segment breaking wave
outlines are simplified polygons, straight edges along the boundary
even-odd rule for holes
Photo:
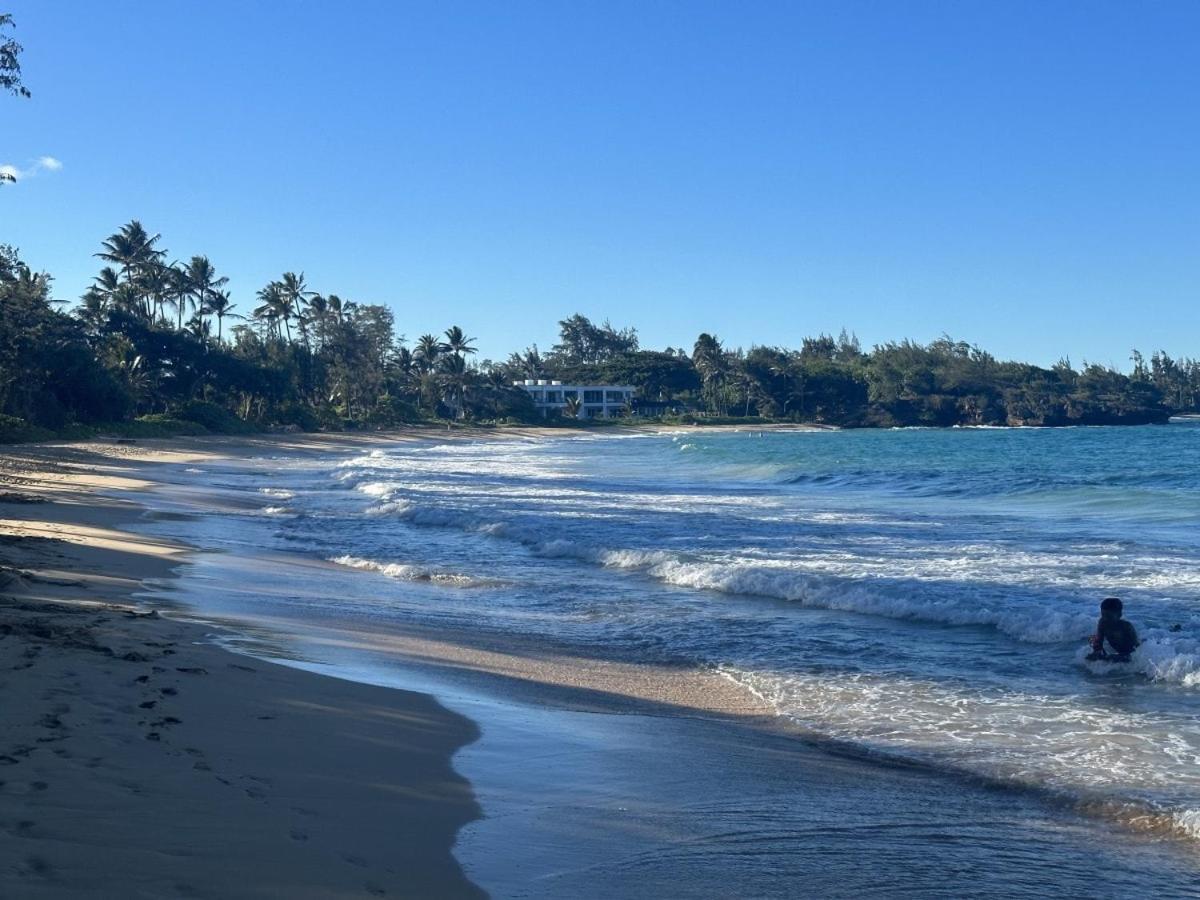
[[[476,577],[458,573],[445,572],[412,565],[397,563],[381,563],[376,561],[348,555],[344,555],[328,559],[333,563],[351,568],[373,571],[393,579],[429,583],[442,586],[458,588],[473,588],[492,587],[504,584],[501,581]]]

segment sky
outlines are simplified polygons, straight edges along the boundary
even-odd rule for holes
[[[15,244],[33,267],[53,273],[57,297],[75,301],[97,272],[100,241],[138,217],[176,259],[204,253],[229,280],[239,311],[252,309],[255,290],[285,271],[303,271],[314,289],[361,302],[389,304],[408,339],[457,324],[476,337],[481,358],[556,342],[558,320],[576,312],[638,330],[644,348],[691,346],[700,331],[714,332],[729,346],[798,345],[805,335],[851,329],[867,346],[893,339],[933,340],[945,332],[1008,358],[1050,365],[1061,356],[1127,367],[1131,347],[1196,357],[1200,296],[1200,3],[1005,2],[583,2],[173,2],[0,0],[15,18],[29,100],[0,96],[0,160],[21,178],[0,188],[0,241]]]

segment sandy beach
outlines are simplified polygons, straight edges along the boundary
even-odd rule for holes
[[[457,830],[480,813],[469,786],[451,767],[451,754],[476,736],[474,725],[422,694],[377,688],[241,658],[206,641],[207,629],[160,615],[136,595],[150,579],[162,585],[187,558],[187,548],[122,531],[142,510],[121,493],[150,487],[135,469],[151,462],[184,461],[216,451],[98,445],[6,448],[0,456],[4,492],[0,499],[0,693],[3,697],[4,740],[0,756],[0,897],[189,897],[480,896],[450,854]]]

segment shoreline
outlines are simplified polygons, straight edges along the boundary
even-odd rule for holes
[[[114,557],[96,556],[86,591],[77,583],[86,559],[26,566],[51,581],[33,582],[38,603],[54,603],[56,593],[96,593],[108,622],[89,625],[114,651],[104,664],[128,672],[132,683],[98,677],[81,705],[103,707],[107,722],[54,713],[80,740],[109,740],[115,710],[127,716],[117,750],[123,762],[119,785],[136,799],[109,790],[103,801],[157,823],[148,838],[136,829],[111,838],[126,854],[120,867],[88,862],[86,840],[60,840],[62,821],[39,817],[47,794],[13,778],[0,791],[0,818],[19,839],[0,861],[0,893],[88,896],[79,872],[141,871],[132,844],[168,845],[144,876],[153,883],[141,896],[271,896],[214,880],[244,864],[291,896],[307,896],[294,881],[318,853],[325,861],[308,895],[385,890],[390,895],[481,896],[484,887],[499,896],[585,895],[601,886],[612,896],[712,896],[713,880],[742,857],[722,836],[750,827],[772,867],[739,870],[739,891],[778,896],[804,882],[828,896],[866,896],[888,869],[920,868],[943,846],[921,835],[964,828],[979,859],[1017,834],[1043,854],[1067,853],[1071,875],[1086,870],[1086,847],[1112,835],[1112,826],[1029,796],[814,747],[720,675],[583,655],[566,646],[505,640],[485,630],[348,628],[345,621],[309,622],[302,634],[289,621],[206,615],[202,605],[179,603],[173,619],[127,617],[129,602],[144,610],[146,596],[165,609],[185,582],[236,590],[233,577],[204,578],[200,570],[232,555],[199,553],[173,590],[171,571],[190,549],[150,533],[179,531],[194,511],[244,510],[235,497],[201,485],[179,491],[166,475],[194,462],[357,450],[398,441],[395,434],[355,440],[188,439],[129,445],[59,445],[0,455],[5,491],[43,493],[57,503],[0,505],[0,532],[56,509],[69,522],[70,545],[44,548],[111,555],[116,542],[145,560],[153,593],[134,599],[140,582],[115,577]],[[272,746],[311,759],[306,743],[341,723],[348,696],[364,697],[354,722],[387,708],[378,730],[338,735],[353,754],[332,754],[329,768],[343,767],[367,745],[392,739],[433,764],[380,796],[379,779],[361,785],[356,804],[323,792],[329,785],[287,771]],[[456,818],[434,850],[447,867],[432,873],[426,849],[406,872],[397,871],[380,835],[396,831],[395,812],[419,794],[429,808]],[[145,749],[165,747],[229,783],[205,782],[239,801],[198,813],[175,799],[175,780],[143,778]],[[1119,854],[1131,871],[1150,881],[1185,871],[1170,848],[1130,834]],[[305,825],[312,804],[290,801],[315,792],[333,805],[322,816],[344,815],[345,829],[362,828],[364,807],[377,817],[368,837],[377,852],[348,851],[342,827],[320,834]],[[243,561],[266,570],[291,593],[309,589],[304,573],[333,563],[265,554],[250,545]],[[245,808],[272,819],[250,835],[257,859],[227,858],[212,843]],[[252,640],[258,632],[284,636],[287,645],[346,652],[324,667],[291,660],[277,666]],[[227,746],[206,748],[186,733],[207,723],[224,730],[229,713],[221,696],[235,696],[246,712]],[[184,810],[199,851],[171,842],[172,804]],[[280,702],[307,712],[286,735],[278,728]],[[1005,896],[993,867],[982,867],[980,895]],[[377,655],[383,665],[357,671],[341,664],[355,655]],[[29,851],[36,839],[74,863],[75,869]],[[369,759],[367,767],[396,776],[397,755]],[[922,884],[936,892],[954,884],[930,870]],[[169,502],[142,507],[131,499],[144,490]],[[167,882],[168,874],[194,864],[192,881]],[[187,752],[190,747],[227,761],[225,770]],[[29,668],[41,688],[61,672]],[[79,670],[77,647],[52,650]],[[419,891],[408,880],[420,867],[431,880]],[[56,780],[65,784],[68,764],[50,760]],[[271,791],[288,794],[288,808],[272,808]],[[903,824],[881,843],[878,829],[894,820]],[[125,652],[171,657],[116,662]],[[890,863],[846,864],[879,852]],[[280,678],[281,688],[264,698],[267,676]],[[430,837],[425,818],[413,812],[422,839]],[[18,547],[32,563],[37,540]],[[429,442],[445,436],[417,433],[404,438]],[[181,706],[208,686],[209,699]],[[90,790],[90,772],[70,783]],[[158,720],[158,742],[142,730]],[[139,705],[152,700],[162,708],[143,714]],[[10,636],[0,641],[0,655],[14,648]],[[15,546],[0,542],[0,564]],[[142,698],[152,688],[177,693]],[[132,673],[149,665],[147,683]],[[248,634],[249,644],[223,649]]]
[[[240,656],[211,641],[211,628],[146,611],[145,588],[152,583],[169,591],[177,567],[187,564],[190,547],[126,530],[146,512],[128,493],[153,488],[153,481],[138,477],[138,460],[182,462],[196,455],[177,446],[144,449],[67,445],[0,454],[0,687],[4,702],[5,745],[0,745],[0,826],[7,838],[0,847],[0,896],[246,897],[359,895],[485,897],[466,877],[451,851],[460,827],[481,814],[469,784],[451,766],[452,755],[479,735],[473,722],[444,708],[430,695],[360,684]]]

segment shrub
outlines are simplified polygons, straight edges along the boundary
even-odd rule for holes
[[[310,406],[295,402],[289,402],[281,405],[276,413],[272,418],[272,424],[278,426],[293,426],[307,432],[314,432],[320,430],[321,422]]]
[[[420,417],[413,405],[390,395],[385,394],[379,398],[375,405],[366,418],[368,424],[375,426],[389,427],[418,421]]]
[[[193,400],[185,403],[175,410],[175,416],[180,419],[201,425],[210,432],[224,434],[244,434],[253,430],[252,426],[217,404],[205,401]]]
[[[177,419],[164,414],[152,414],[139,417],[131,422],[118,423],[104,427],[104,431],[123,437],[140,438],[162,438],[180,436],[195,436],[207,434],[207,430],[198,423]]]
[[[0,414],[0,443],[6,444],[48,440],[53,438],[54,434],[47,429],[31,424],[23,419],[7,415]]]

